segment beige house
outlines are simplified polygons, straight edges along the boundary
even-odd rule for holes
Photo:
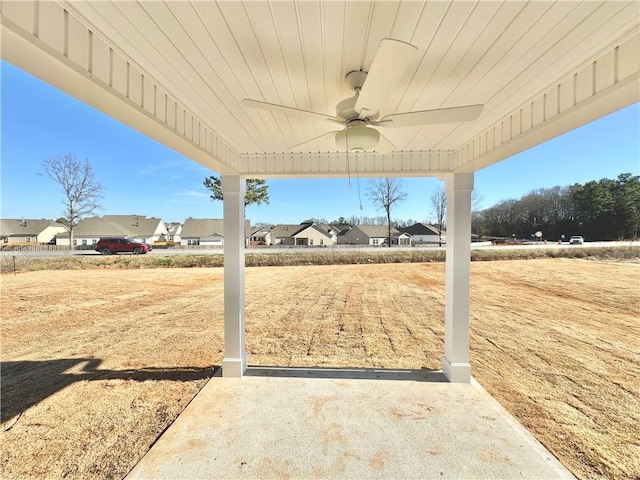
[[[163,220],[159,218],[136,215],[105,215],[101,217],[90,217],[82,220],[74,230],[74,246],[86,246],[95,245],[101,237],[111,236],[116,237],[127,237],[139,242],[152,244],[159,241],[165,241],[168,234],[167,228]],[[67,233],[56,236],[56,244],[69,246],[69,238]]]
[[[388,227],[383,225],[357,225],[340,235],[339,240],[339,244],[380,246],[386,244],[389,233]],[[407,233],[401,232],[391,227],[392,245],[411,245],[411,235]]]
[[[36,244],[45,244],[52,243],[56,235],[66,233],[65,227],[61,224],[51,220],[41,219],[21,219],[0,219],[0,244],[27,244],[31,245]]]
[[[188,217],[185,221],[182,227],[180,244],[184,246],[224,246],[223,219],[200,219]],[[250,220],[245,220],[245,243],[251,234],[250,224]]]
[[[336,243],[329,232],[326,231],[314,222],[310,223],[304,223],[296,225],[289,225],[285,224],[277,225],[271,230],[270,235],[271,245],[304,246],[320,246],[333,245]]]

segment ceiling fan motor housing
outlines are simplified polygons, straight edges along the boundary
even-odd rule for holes
[[[355,119],[359,119],[359,112],[355,110],[355,105],[358,99],[359,94],[367,77],[367,72],[361,71],[351,71],[345,78],[350,88],[355,91],[355,95],[347,98],[343,100],[336,105],[336,117],[340,120],[347,123]],[[376,112],[367,116],[367,120],[374,121],[379,117],[379,113]]]

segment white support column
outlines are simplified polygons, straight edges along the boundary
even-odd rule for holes
[[[454,173],[448,175],[445,180],[447,200],[446,263],[445,337],[445,350],[442,359],[442,367],[444,375],[453,383],[468,383],[472,380],[469,359],[470,268],[471,212],[471,195],[474,185],[474,173]]]
[[[222,375],[228,377],[242,378],[247,366],[247,357],[245,343],[245,255],[244,201],[246,186],[244,178],[237,175],[223,175],[221,179],[223,196],[224,240],[224,337],[225,347]]]

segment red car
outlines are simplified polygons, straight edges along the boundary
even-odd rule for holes
[[[127,238],[111,237],[100,238],[96,246],[95,250],[105,255],[121,253],[122,252],[126,252],[134,254],[144,254],[152,250],[152,248],[149,244],[137,242]]]

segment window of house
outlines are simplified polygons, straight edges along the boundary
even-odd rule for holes
[[[87,240],[85,239],[82,240],[82,245],[87,245]]]
[[[323,239],[320,239],[320,245],[323,245],[324,243]]]
[[[313,239],[310,238],[309,241],[309,245],[313,245]]]
[[[379,243],[379,239],[378,238],[374,238],[373,240],[372,238],[372,245],[376,245],[376,247]]]
[[[25,242],[31,242],[31,237],[25,237]]]
[[[75,238],[73,241],[73,245],[76,246],[77,245],[77,241]]]
[[[96,239],[92,239],[92,245],[96,246],[95,245],[97,244],[98,240]]]

